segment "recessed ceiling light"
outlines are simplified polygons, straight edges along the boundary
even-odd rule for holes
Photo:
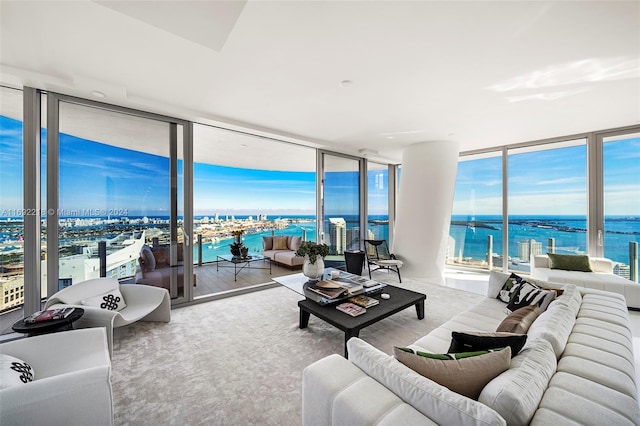
[[[104,93],[100,91],[94,90],[96,91],[92,91],[92,95],[95,97],[101,98],[105,98],[106,97]]]
[[[386,136],[387,139],[393,139],[396,137],[394,136]]]
[[[344,80],[340,82],[340,86],[344,88],[345,88],[353,86],[353,81],[349,80]]]

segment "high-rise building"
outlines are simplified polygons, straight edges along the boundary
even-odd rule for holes
[[[527,240],[516,243],[518,244],[518,258],[523,261],[529,262],[532,255],[542,254],[542,243],[538,242],[534,239],[530,239],[532,240]]]
[[[622,277],[628,279],[630,279],[631,276],[630,271],[630,266],[623,263],[615,263],[613,268],[613,272],[614,274]]]
[[[343,254],[346,249],[347,238],[346,231],[346,222],[344,218],[329,218],[330,252],[332,254]]]

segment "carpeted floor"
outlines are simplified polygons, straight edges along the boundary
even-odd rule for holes
[[[173,310],[171,323],[138,323],[115,330],[112,379],[116,425],[298,425],[301,421],[301,373],[306,366],[331,353],[342,354],[344,333],[312,316],[308,329],[299,330],[297,301],[303,298],[287,288],[279,287],[262,291]],[[387,353],[391,353],[393,346],[409,344],[480,300],[483,296],[451,288],[405,279],[401,286],[427,294],[425,320],[419,321],[412,307],[361,331],[360,337]]]

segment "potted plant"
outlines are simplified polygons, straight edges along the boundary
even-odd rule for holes
[[[324,274],[324,257],[329,254],[329,246],[325,244],[320,244],[310,241],[304,241],[295,253],[297,257],[305,257],[302,271],[304,275],[313,280],[319,279]]]
[[[232,231],[232,234],[234,238],[234,242],[230,245],[230,250],[233,256],[240,256],[241,254],[241,249],[243,248],[243,244],[241,240],[242,235],[244,231],[241,228],[240,230],[236,230]]]

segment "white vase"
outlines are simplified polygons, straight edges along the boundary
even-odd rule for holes
[[[317,256],[316,263],[312,264],[306,255],[303,265],[302,270],[303,275],[307,277],[311,280],[318,280],[322,278],[324,271],[324,261],[321,256]]]

